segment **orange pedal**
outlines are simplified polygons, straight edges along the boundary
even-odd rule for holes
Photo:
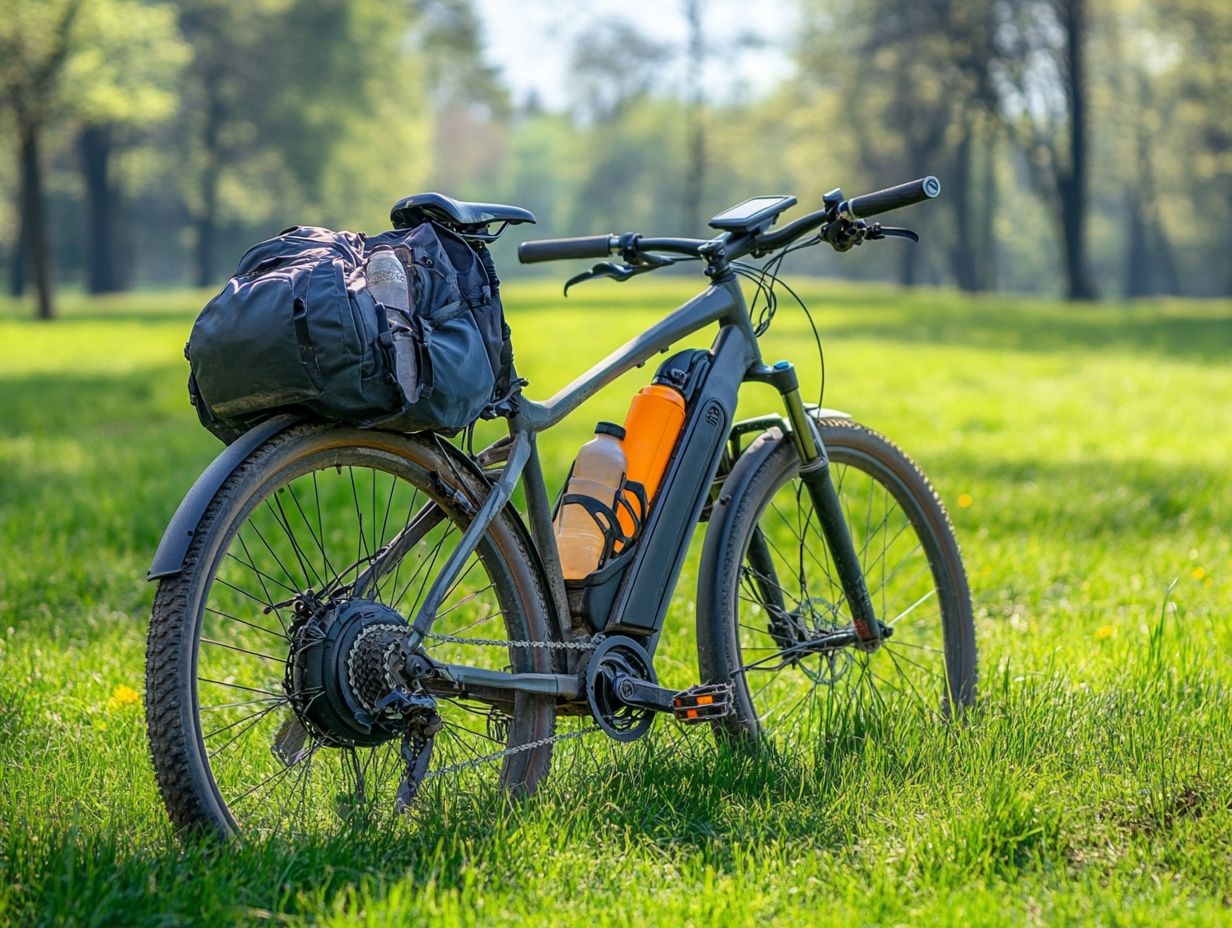
[[[672,701],[673,714],[678,721],[687,724],[693,724],[730,715],[733,709],[733,688],[731,684],[699,684],[676,694]]]

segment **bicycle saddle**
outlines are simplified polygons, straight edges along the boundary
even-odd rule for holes
[[[508,205],[460,201],[445,195],[433,192],[428,192],[408,196],[395,203],[391,210],[390,216],[394,229],[408,228],[427,220],[435,221],[462,231],[475,232],[491,223],[504,223],[495,233],[485,233],[495,238],[508,224],[535,223],[534,214],[526,209]]]

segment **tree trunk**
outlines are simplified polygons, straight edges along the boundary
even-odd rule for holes
[[[196,237],[196,286],[201,287],[209,287],[214,281],[214,263],[217,209],[217,170],[208,166],[202,178],[202,189],[203,205],[202,210],[194,222]]]
[[[984,128],[986,139],[981,168],[982,195],[978,226],[979,260],[978,289],[985,291],[995,290],[998,286],[997,263],[998,259],[995,223],[998,195],[996,171],[997,161],[997,137],[995,125],[991,118],[986,118]]]
[[[215,281],[214,268],[218,207],[218,191],[222,158],[219,149],[219,136],[225,116],[225,107],[221,97],[221,74],[212,70],[205,74],[204,84],[206,104],[205,121],[202,128],[202,143],[205,163],[200,178],[200,209],[193,222],[196,239],[196,283],[200,288],[209,286]]]
[[[702,0],[685,0],[684,9],[688,30],[686,124],[685,170],[682,200],[682,227],[685,234],[694,234],[701,226],[703,219],[701,215],[704,198],[707,151],[704,106],[704,78],[705,50]]]
[[[10,296],[16,300],[24,296],[27,259],[27,250],[25,246],[25,233],[26,223],[19,204],[17,233],[14,241],[10,267],[9,290]]]
[[[920,249],[908,241],[900,252],[899,275],[899,284],[904,287],[913,287],[917,283],[919,264],[918,260]]]
[[[1066,169],[1058,173],[1058,192],[1061,198],[1062,240],[1068,299],[1076,301],[1098,299],[1098,293],[1089,272],[1086,233],[1087,201],[1089,181],[1088,170],[1088,126],[1085,41],[1086,37],[1086,0],[1064,0],[1061,7],[1062,24],[1065,34],[1065,87],[1069,111],[1069,163]]]
[[[54,309],[49,252],[42,189],[42,179],[39,146],[40,128],[36,125],[19,126],[21,173],[22,230],[21,235],[33,275],[36,290],[39,320],[51,320],[54,316]]]
[[[110,181],[110,158],[112,150],[111,128],[107,126],[89,126],[80,133],[79,144],[82,172],[86,191],[88,243],[87,276],[87,290],[93,294],[111,293],[123,289],[123,279],[117,250],[117,195]]]
[[[1126,210],[1127,234],[1124,267],[1125,278],[1124,291],[1125,297],[1131,299],[1145,297],[1153,292],[1149,247],[1147,243],[1146,222],[1142,205],[1142,196],[1139,184],[1131,183],[1128,187],[1126,195]]]
[[[1177,295],[1182,294],[1182,285],[1175,254],[1159,216],[1149,136],[1140,121],[1136,131],[1135,148],[1135,179],[1127,190],[1128,233],[1125,260],[1125,294],[1129,299],[1162,293]],[[1143,97],[1143,106],[1149,105]]]
[[[949,197],[955,224],[955,242],[951,254],[951,269],[959,289],[968,292],[979,290],[977,248],[972,236],[976,232],[973,212],[972,145],[973,126],[971,116],[962,118],[962,131],[954,155],[952,184],[949,185]]]
[[[1226,198],[1227,204],[1227,213],[1230,220],[1224,226],[1226,240],[1228,244],[1228,248],[1223,252],[1226,254],[1232,253],[1232,184],[1227,185],[1228,194]],[[1224,291],[1223,295],[1227,297],[1232,297],[1232,262],[1230,262],[1224,284]]]

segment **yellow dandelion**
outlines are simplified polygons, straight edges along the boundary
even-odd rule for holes
[[[107,703],[107,708],[114,711],[137,703],[140,699],[140,695],[136,690],[129,686],[121,684],[115,688]]]
[[[1196,567],[1191,570],[1191,576],[1196,580],[1201,580],[1207,575],[1205,570],[1201,565]]]
[[[973,503],[973,499],[971,495],[967,493],[963,493],[958,498],[957,503],[960,508],[965,509],[970,507]]]
[[[1112,637],[1114,634],[1114,628],[1110,625],[1105,625],[1098,628],[1095,633],[1095,636],[1100,639],[1106,639]]]

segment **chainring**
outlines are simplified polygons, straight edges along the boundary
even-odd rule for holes
[[[601,730],[617,741],[630,742],[644,736],[651,726],[656,713],[651,710],[626,704],[619,697],[615,684],[618,675],[627,675],[652,684],[658,683],[650,656],[636,640],[623,636],[612,636],[604,639],[589,658],[586,669],[586,696],[592,716]]]

